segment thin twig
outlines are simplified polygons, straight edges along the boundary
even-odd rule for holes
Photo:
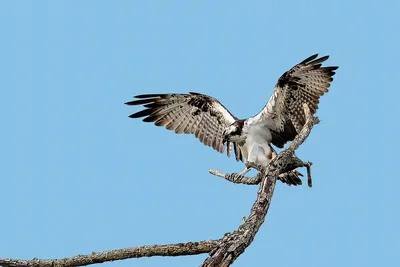
[[[312,183],[311,168],[312,162],[307,162],[306,165],[307,170],[308,182],[308,186],[311,187],[312,187]]]

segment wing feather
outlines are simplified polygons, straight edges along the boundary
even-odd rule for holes
[[[204,145],[212,147],[219,152],[223,153],[225,148],[222,142],[224,129],[238,119],[232,115],[219,101],[212,97],[197,93],[191,92],[188,94],[147,94],[135,96],[136,100],[125,103],[128,105],[142,105],[146,108],[129,116],[132,118],[140,118],[144,117],[142,121],[149,122],[153,122],[157,126],[165,126],[168,130],[172,130],[177,133],[194,134]]]
[[[333,79],[332,77],[335,73],[337,66],[322,67],[322,63],[327,60],[330,56],[325,56],[318,58],[318,54],[315,54],[295,66],[285,73],[280,77],[268,102],[261,112],[252,119],[264,121],[265,125],[272,130],[272,144],[282,148],[285,142],[293,140],[295,136],[299,133],[305,124],[306,120],[303,108],[303,102],[308,105],[313,115],[318,108],[319,99],[323,94],[327,92]]]
[[[200,114],[198,119],[196,127],[194,133],[195,133],[195,137],[198,138],[199,138],[199,135],[202,129],[203,128],[199,125],[202,125],[203,118],[203,114]]]
[[[181,111],[183,114],[180,119],[180,121],[176,128],[175,129],[175,133],[180,134],[184,133],[184,129],[188,123],[189,121],[190,112],[192,108],[192,107],[189,106],[189,107],[185,109],[183,107]]]

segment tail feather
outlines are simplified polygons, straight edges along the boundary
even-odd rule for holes
[[[296,185],[302,185],[302,181],[300,178],[300,176],[304,176],[301,173],[295,170],[293,170],[288,172],[280,174],[278,177],[278,180],[289,185],[289,186],[292,185],[298,186]],[[271,145],[269,145],[270,148],[272,152],[272,159],[276,157],[277,155],[276,151],[275,151]]]
[[[302,185],[302,181],[300,178],[300,176],[304,176],[301,173],[295,170],[293,170],[288,172],[280,174],[278,177],[279,180],[284,183],[288,184],[289,186],[292,185],[296,186],[298,185]]]

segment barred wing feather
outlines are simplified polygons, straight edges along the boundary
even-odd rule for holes
[[[282,75],[278,81],[268,102],[261,112],[253,118],[256,120],[264,120],[268,126],[272,131],[272,143],[278,147],[282,147],[287,141],[291,141],[302,129],[306,121],[306,119],[303,108],[303,103],[307,104],[312,114],[314,114],[318,108],[319,98],[328,91],[330,84],[333,80],[334,71],[338,68],[337,66],[323,67],[321,63],[330,57],[326,56],[318,58],[318,54],[315,54],[298,64]]]
[[[153,122],[158,126],[165,126],[168,130],[172,130],[179,134],[193,134],[204,144],[213,148],[222,154],[225,148],[223,144],[223,132],[226,127],[233,123],[236,119],[218,100],[212,97],[202,94],[191,92],[188,94],[148,94],[135,96],[138,100],[125,103],[128,105],[143,105],[145,109],[131,115],[130,118],[137,118],[144,117],[143,121],[148,122]],[[231,153],[231,148],[228,143],[227,153],[229,157]],[[236,153],[236,144],[233,145]]]

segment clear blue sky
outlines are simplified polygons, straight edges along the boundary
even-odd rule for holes
[[[0,5],[0,49],[1,126],[0,257],[25,258],[56,258],[132,246],[216,239],[237,228],[243,216],[247,216],[256,195],[257,187],[235,185],[207,173],[211,167],[227,172],[241,171],[242,165],[204,146],[192,136],[182,136],[127,117],[138,110],[123,104],[136,94],[198,91],[216,97],[238,117],[243,118],[256,114],[266,102],[279,76],[295,64],[313,54],[331,55],[328,64],[340,66],[329,93],[322,98],[318,115],[322,121],[297,153],[302,159],[313,161],[314,187],[291,187],[278,183],[267,219],[254,242],[236,262],[235,266],[399,266],[400,231],[398,153],[399,86],[397,81],[399,69],[399,1],[100,1],[91,1],[2,1]],[[103,266],[198,266],[207,255],[173,258],[149,258],[110,263]]]

